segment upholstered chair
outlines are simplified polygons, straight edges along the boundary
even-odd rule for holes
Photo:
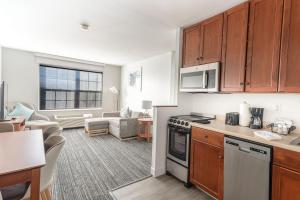
[[[40,200],[47,199],[47,200],[51,199],[51,195],[49,189],[53,180],[53,176],[55,171],[55,167],[57,162],[58,157],[65,143],[65,138],[62,136],[55,135],[48,138],[45,142],[45,143],[46,165],[41,169],[40,192]],[[3,200],[10,200],[15,199],[21,195],[19,194],[23,192],[23,193],[20,199],[25,200],[29,200],[30,198],[30,185],[24,184],[19,184],[16,186],[12,186],[4,188],[1,189]],[[24,188],[26,188],[25,192],[24,193]]]

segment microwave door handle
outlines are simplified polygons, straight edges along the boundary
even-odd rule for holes
[[[202,84],[202,88],[205,89],[206,81],[206,75],[205,77],[206,71],[203,71],[203,75]]]
[[[203,88],[207,88],[208,74],[205,70],[204,72],[203,84]]]

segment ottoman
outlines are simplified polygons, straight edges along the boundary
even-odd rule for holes
[[[107,119],[99,118],[88,118],[90,119],[85,119],[85,132],[90,136],[94,136],[99,135],[108,134],[109,125],[109,121],[105,120]]]

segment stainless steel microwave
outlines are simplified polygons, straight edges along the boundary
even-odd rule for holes
[[[180,92],[218,92],[219,90],[220,69],[220,65],[219,61],[214,63],[206,64],[202,65],[184,68],[180,68]]]

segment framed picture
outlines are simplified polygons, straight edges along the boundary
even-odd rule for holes
[[[130,88],[134,90],[141,91],[142,91],[142,66],[140,69],[133,71],[129,73],[128,82]]]

